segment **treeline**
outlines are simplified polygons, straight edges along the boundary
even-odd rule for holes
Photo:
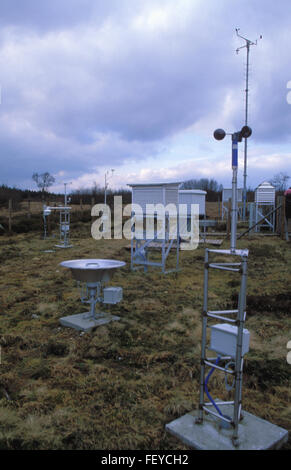
[[[200,179],[190,179],[181,184],[181,189],[199,189],[207,192],[206,201],[210,202],[214,202],[221,201],[222,197],[223,185],[219,183],[213,179],[202,178]],[[252,202],[254,199],[254,190],[251,188],[247,188],[247,201]],[[231,182],[228,187],[230,190],[231,186]]]
[[[8,207],[9,200],[13,200],[13,208],[15,209],[19,206],[21,202],[26,201],[37,202],[41,201],[53,203],[64,203],[64,194],[58,194],[40,190],[24,190],[16,188],[12,188],[2,184],[0,187],[0,207]],[[91,205],[93,199],[95,204],[104,202],[104,190],[96,185],[91,188],[75,190],[69,193],[70,199],[72,204],[80,204],[80,200],[85,205]],[[131,191],[126,189],[121,189],[113,191],[108,189],[107,192],[107,202],[109,205],[113,204],[113,198],[116,194],[122,196],[124,204],[129,204],[131,201]]]
[[[72,191],[70,195],[71,204],[79,204],[81,200],[83,204],[92,205],[92,201],[96,204],[104,203],[105,197],[105,193],[104,188],[101,188],[95,185],[90,189],[81,189]],[[114,196],[122,196],[122,200],[124,204],[131,204],[131,190],[124,189],[120,189],[116,190],[107,189],[106,199],[106,203],[112,207],[114,200]]]
[[[30,190],[24,190],[16,188],[12,188],[5,185],[0,185],[0,206],[7,206],[9,199],[13,200],[13,203],[15,207],[23,201],[41,201],[44,193],[45,198],[49,198],[55,202],[59,201],[63,196],[59,194],[53,194],[46,192]]]
[[[190,179],[186,181],[182,184],[181,189],[196,189],[203,190],[207,192],[206,199],[209,202],[213,202],[217,201],[222,198],[221,197],[223,186],[213,179],[202,178],[200,179]]]

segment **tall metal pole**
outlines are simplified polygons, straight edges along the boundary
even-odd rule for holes
[[[244,142],[244,163],[243,184],[243,221],[245,221],[246,217],[246,211],[247,189],[247,140],[245,137]],[[249,83],[249,58],[250,44],[251,43],[247,42],[247,55],[246,76],[246,88],[245,92],[246,96],[245,101],[245,125],[249,124],[248,123],[248,95],[249,91],[248,87]]]
[[[64,200],[65,208],[67,205],[67,185],[72,184],[71,182],[67,182],[69,183],[64,183],[65,191]]]
[[[67,192],[66,191],[67,183],[64,183],[65,191],[65,202],[64,200],[65,204],[65,208],[67,205]]]
[[[249,125],[248,124],[248,108],[249,86],[249,54],[251,45],[257,45],[257,40],[254,42],[244,37],[239,34],[239,28],[236,28],[236,33],[239,38],[243,39],[246,43],[245,45],[240,47],[236,49],[237,54],[241,48],[247,48],[246,78],[245,99],[245,126]],[[245,137],[244,142],[244,162],[243,185],[243,222],[246,218],[246,211],[247,189],[247,140]],[[260,35],[260,40],[262,37]]]
[[[237,202],[237,182],[238,160],[238,144],[237,133],[232,134],[232,168],[233,172],[232,185],[232,195],[231,218],[231,245],[230,247],[231,251],[236,251],[237,225],[237,215],[238,211]]]
[[[105,174],[105,182],[104,197],[104,203],[106,206],[107,198],[107,171]]]

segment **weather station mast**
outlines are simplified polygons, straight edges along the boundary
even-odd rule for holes
[[[246,78],[245,99],[245,126],[249,125],[248,124],[248,116],[249,94],[249,60],[250,46],[257,45],[258,39],[254,42],[244,37],[239,33],[240,29],[236,27],[236,35],[245,41],[244,45],[236,49],[237,55],[241,49],[246,48],[247,52],[246,73]],[[246,218],[246,210],[247,188],[247,137],[244,140],[244,162],[243,185],[243,222]],[[261,34],[259,39],[263,39]]]

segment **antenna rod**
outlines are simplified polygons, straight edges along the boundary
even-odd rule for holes
[[[245,41],[245,45],[240,47],[236,49],[238,55],[239,50],[243,48],[247,49],[246,77],[245,100],[245,125],[248,126],[248,120],[249,88],[249,54],[251,45],[257,45],[257,40],[254,42],[246,38],[239,34],[239,28],[236,28],[236,32],[237,36]],[[246,218],[246,210],[247,188],[247,140],[245,137],[244,142],[244,162],[243,185],[243,222]],[[262,35],[260,35],[260,39],[262,39]]]
[[[65,204],[65,208],[67,205],[67,185],[72,183],[70,182],[66,183],[64,183],[65,191],[65,202],[64,200]]]
[[[105,173],[105,180],[104,197],[104,203],[106,206],[107,200],[107,196],[108,180],[109,171],[108,169]],[[114,170],[115,169],[111,169],[111,175],[110,175],[112,178]]]

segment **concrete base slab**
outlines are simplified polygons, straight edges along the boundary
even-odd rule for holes
[[[62,326],[73,328],[79,331],[83,331],[87,332],[94,328],[111,322],[112,321],[116,321],[120,320],[120,317],[111,315],[107,313],[102,313],[96,314],[96,318],[92,318],[88,312],[84,312],[86,313],[77,314],[65,317],[60,318],[60,322]]]
[[[204,420],[202,424],[196,424],[195,419],[198,415],[198,411],[193,411],[173,421],[165,426],[167,432],[176,437],[185,444],[193,448],[200,450],[256,450],[279,449],[288,441],[288,431],[280,427],[255,416],[245,411],[242,412],[243,419],[239,425],[239,443],[238,448],[234,446],[232,440],[233,429],[220,429],[219,420],[209,414],[204,414]],[[232,405],[220,405],[220,409],[224,415],[232,416]]]

